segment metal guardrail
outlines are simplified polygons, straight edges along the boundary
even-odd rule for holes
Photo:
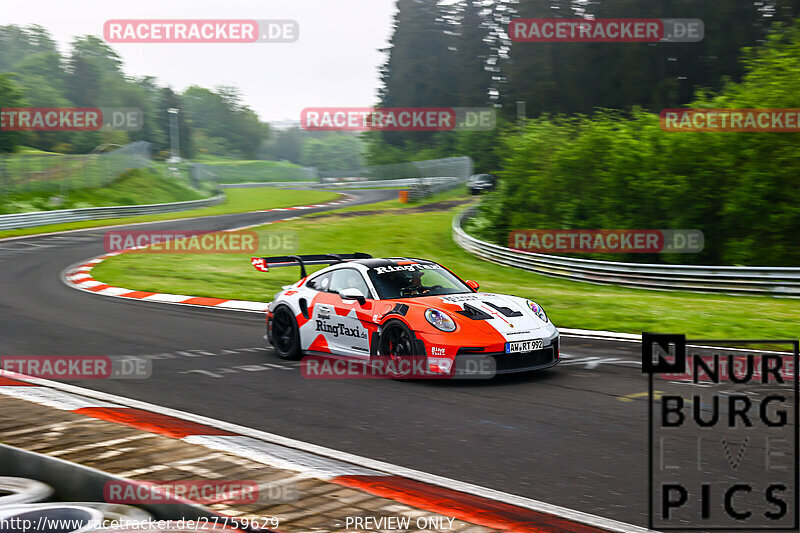
[[[216,205],[224,201],[225,195],[221,194],[210,198],[190,201],[156,204],[127,206],[98,207],[64,210],[44,211],[4,215],[0,215],[0,230],[26,228],[59,223],[125,217],[139,215],[169,213]]]
[[[221,184],[217,185],[222,189],[235,188],[246,188],[269,187],[300,187],[315,186],[319,185],[319,182],[307,181],[287,181],[283,182],[257,182],[243,183]]]
[[[349,178],[361,178],[371,180],[391,180],[413,178],[421,178],[443,176],[453,176],[466,180],[473,172],[474,165],[472,159],[466,156],[437,159],[371,166],[341,171],[319,171],[319,181],[324,182],[345,180]]]
[[[363,188],[408,188],[410,197],[412,195],[411,191],[418,188],[421,191],[426,188],[453,182],[461,183],[462,181],[457,178],[447,177],[428,177],[426,178],[407,178],[387,180],[372,180],[322,183],[313,185],[314,188],[356,189]]]
[[[317,182],[264,182],[233,184],[219,184],[221,189],[234,188],[281,187],[285,188],[306,187],[317,189],[349,189],[372,188],[407,188],[409,192],[409,200],[414,201],[453,188],[464,183],[461,179],[453,177],[431,177],[427,178],[411,178],[388,180],[375,180],[332,182],[321,183]]]
[[[758,267],[649,264],[614,262],[571,258],[520,251],[486,242],[469,235],[463,230],[462,223],[474,213],[474,208],[469,208],[453,219],[452,232],[454,241],[463,249],[483,259],[499,264],[523,269],[546,275],[593,283],[619,285],[637,288],[754,294],[800,297],[800,267]]]
[[[390,188],[411,187],[420,180],[417,178],[403,178],[401,179],[379,180],[347,181],[334,181],[314,184],[312,187],[326,189],[347,189],[370,188]]]

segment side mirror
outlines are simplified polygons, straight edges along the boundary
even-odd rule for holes
[[[366,303],[366,299],[364,294],[360,290],[356,288],[347,288],[339,291],[339,296],[344,300],[356,300],[362,305]]]
[[[476,291],[478,290],[480,286],[478,282],[471,280],[466,280],[466,284],[473,290]]]

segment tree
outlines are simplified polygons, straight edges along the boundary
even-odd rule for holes
[[[489,102],[492,83],[492,74],[488,67],[488,63],[492,54],[488,15],[491,11],[484,7],[485,2],[474,0],[464,0],[453,6],[457,8],[457,19],[455,23],[455,47],[454,68],[456,80],[453,91],[454,101],[451,105],[461,107],[474,107],[485,106]]]
[[[297,164],[301,163],[305,133],[299,128],[294,127],[284,130],[278,130],[274,132],[272,136],[264,145],[260,154],[262,158],[267,159],[281,161],[286,160]]]
[[[320,170],[337,171],[357,170],[361,168],[361,144],[356,136],[342,133],[333,133],[318,139],[307,137],[303,145],[302,154],[300,164],[309,167],[315,167]]]
[[[0,111],[4,108],[8,108],[21,107],[25,105],[21,88],[15,83],[13,74],[0,74]],[[0,152],[14,152],[19,143],[21,136],[21,132],[0,131]]]
[[[43,53],[57,53],[56,43],[42,26],[34,25],[23,27],[10,25],[8,26],[0,26],[0,72],[7,72],[14,71],[17,64],[28,56]]]
[[[229,87],[219,87],[213,91],[196,86],[192,86],[184,92],[182,98],[191,126],[201,134],[197,136],[198,148],[209,153],[217,153],[223,149],[225,153],[220,155],[235,155],[252,159],[256,158],[261,147],[269,132],[267,125],[260,122],[256,114],[241,101],[241,97],[236,89]]]
[[[445,34],[446,25],[443,17],[444,13],[435,0],[397,0],[398,11],[395,17],[394,30],[390,42],[387,59],[381,70],[382,86],[379,91],[380,107],[449,107],[454,105],[453,86],[455,81],[454,52],[449,48],[453,40]],[[418,141],[428,140],[433,136],[426,132],[382,132],[382,138],[389,144],[400,146],[410,139]]]
[[[154,107],[154,129],[158,132],[156,138],[158,143],[154,142],[153,148],[155,153],[171,150],[172,118],[168,109],[178,109],[177,121],[180,150],[180,157],[191,158],[194,154],[194,148],[193,129],[190,124],[183,98],[168,87],[160,89],[156,105]]]

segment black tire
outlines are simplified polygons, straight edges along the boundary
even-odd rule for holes
[[[396,379],[407,379],[415,377],[419,372],[419,362],[425,355],[416,353],[415,337],[409,328],[402,321],[392,321],[386,325],[381,334],[378,346],[378,356],[384,363],[386,369],[397,369],[401,372],[388,372],[389,376]]]
[[[301,356],[299,330],[296,319],[290,308],[284,305],[280,305],[275,311],[272,318],[272,331],[271,340],[280,358],[287,360],[298,360]]]

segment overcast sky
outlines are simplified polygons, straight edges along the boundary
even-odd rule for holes
[[[45,27],[59,43],[62,53],[66,53],[71,39],[77,35],[93,34],[102,37],[104,21],[112,19],[294,19],[300,24],[300,40],[285,44],[258,43],[246,44],[115,44],[109,45],[123,58],[126,75],[151,75],[180,92],[192,84],[210,88],[224,84],[238,86],[246,103],[265,121],[298,120],[302,108],[337,106],[365,107],[374,104],[377,98],[378,70],[385,57],[379,50],[388,44],[396,0],[125,0],[0,0],[0,24],[38,24]]]

